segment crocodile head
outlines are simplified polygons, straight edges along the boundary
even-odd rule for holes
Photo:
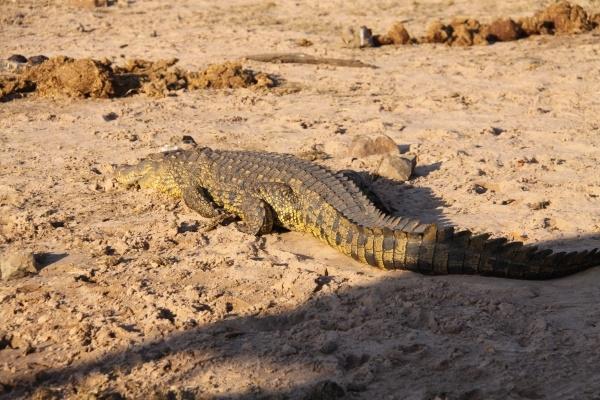
[[[181,197],[181,190],[179,186],[174,180],[169,167],[169,163],[165,163],[162,156],[160,160],[155,157],[151,157],[142,161],[136,165],[125,165],[116,167],[114,176],[118,183],[128,186],[136,186],[142,188],[147,188],[160,191],[175,197]]]

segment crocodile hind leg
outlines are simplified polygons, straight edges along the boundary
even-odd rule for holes
[[[275,218],[273,210],[270,205],[260,198],[249,196],[244,196],[239,203],[239,215],[242,221],[237,226],[241,232],[257,236],[270,233],[273,227]]]
[[[204,233],[214,229],[227,220],[235,217],[235,215],[224,212],[214,203],[205,189],[188,187],[182,190],[182,196],[185,203],[189,208],[195,211],[203,217],[211,220],[201,228]]]

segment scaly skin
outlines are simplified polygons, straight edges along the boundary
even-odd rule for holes
[[[375,207],[353,180],[341,173],[336,174],[325,168],[289,155],[263,152],[225,151],[203,148],[193,150],[168,152],[155,155],[134,166],[117,167],[116,180],[123,184],[156,189],[183,199],[188,206],[205,217],[221,220],[231,213],[241,219],[240,230],[253,235],[268,234],[275,224],[290,230],[309,233],[343,253],[361,262],[384,269],[404,269],[429,274],[475,274],[524,279],[547,279],[568,275],[600,264],[600,253],[597,249],[576,253],[558,253],[501,239],[488,239],[489,235],[474,235],[468,231],[456,232],[451,228],[441,228],[434,224],[423,224],[413,219],[389,216]]]

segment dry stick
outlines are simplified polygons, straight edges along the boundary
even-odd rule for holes
[[[326,58],[316,57],[303,53],[273,53],[271,54],[262,54],[245,56],[246,59],[261,62],[284,63],[316,64],[323,64],[346,67],[369,68],[378,68],[377,66],[364,63],[358,60],[350,59],[346,59]]]

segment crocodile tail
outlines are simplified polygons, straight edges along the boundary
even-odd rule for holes
[[[419,260],[419,265],[431,265],[434,274],[475,274],[508,278],[537,280],[558,278],[576,273],[592,267],[600,265],[600,253],[597,248],[590,251],[574,252],[560,252],[556,253],[548,249],[541,250],[536,246],[525,245],[521,242],[515,242],[502,238],[489,239],[490,235],[486,234],[475,235],[468,230],[455,232],[452,227],[440,228],[434,226],[435,233],[435,240],[431,242],[435,251],[433,259],[427,258]]]
[[[526,246],[519,242],[511,242],[503,238],[491,239],[489,234],[474,235],[471,231],[455,231],[450,227],[440,227],[434,224],[422,224],[415,220],[403,220],[394,229],[382,228],[359,228],[357,259],[374,266],[386,269],[400,269],[434,275],[459,274],[473,274],[518,279],[552,279],[572,274],[600,264],[600,251],[596,249],[589,251],[567,253],[563,252],[555,253],[551,250],[541,250],[534,246]]]

